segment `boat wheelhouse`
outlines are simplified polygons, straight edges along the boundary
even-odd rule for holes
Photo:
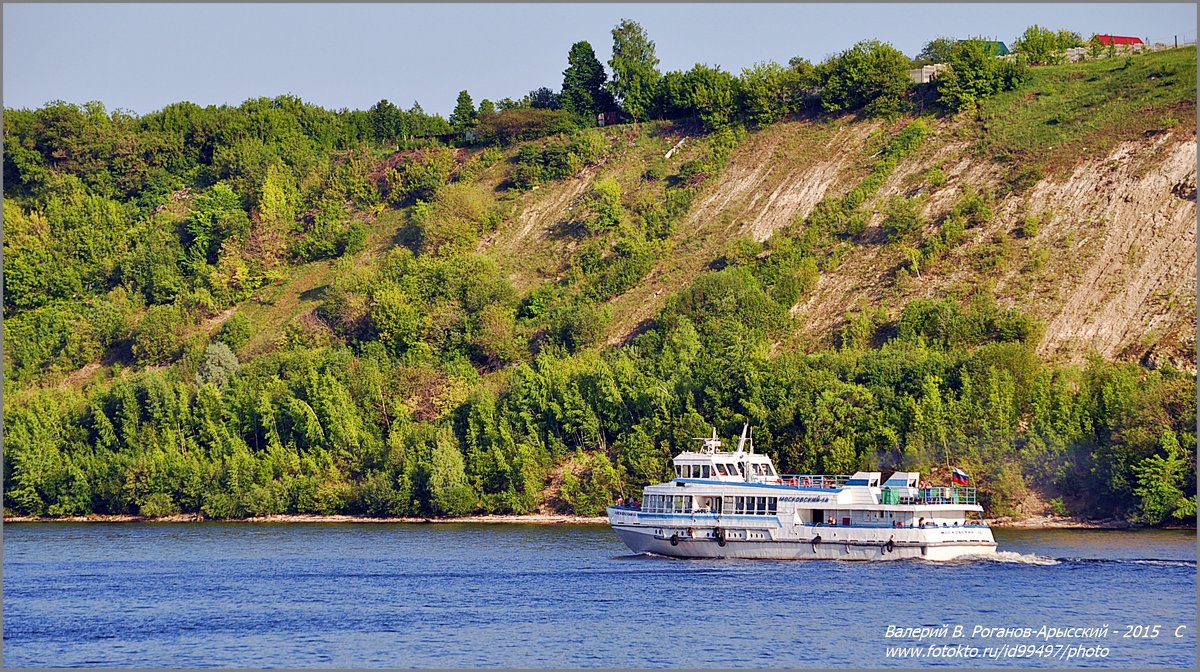
[[[960,486],[924,486],[917,472],[893,472],[884,481],[882,472],[857,472],[851,475],[778,474],[769,456],[754,452],[752,439],[746,427],[734,451],[724,451],[715,431],[699,451],[679,453],[673,460],[674,480],[645,487],[640,504],[608,507],[609,522],[618,535],[633,551],[680,557],[725,557],[779,559],[888,559],[915,558],[946,560],[967,555],[995,553],[996,545],[989,527],[981,519],[975,488]]]

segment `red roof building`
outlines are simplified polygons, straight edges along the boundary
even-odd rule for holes
[[[1137,37],[1109,35],[1104,35],[1096,34],[1093,39],[1104,45],[1144,45],[1144,41]]]

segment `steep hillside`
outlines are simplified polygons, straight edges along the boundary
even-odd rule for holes
[[[1169,100],[1165,108],[1126,109],[1121,129],[1099,127],[1073,138],[1066,149],[1050,148],[1024,172],[987,154],[986,133],[971,115],[937,119],[923,147],[899,164],[865,208],[872,215],[852,254],[845,255],[792,310],[808,348],[827,346],[849,309],[886,308],[892,320],[912,298],[963,295],[981,284],[990,287],[1001,304],[1035,315],[1047,324],[1038,353],[1062,361],[1082,362],[1092,352],[1108,359],[1169,361],[1194,372],[1196,145],[1193,101]],[[611,301],[614,317],[606,341],[616,345],[657,312],[667,297],[723,255],[734,238],[768,239],[774,231],[801,224],[824,197],[843,195],[863,178],[886,124],[847,118],[786,121],[751,134],[737,146],[724,170],[704,184],[673,238],[672,252],[659,260],[643,282]],[[990,196],[994,216],[984,225],[972,228],[957,249],[906,282],[897,282],[895,271],[905,263],[904,245],[886,244],[880,228],[889,199],[917,197],[929,232],[949,212],[966,189]],[[493,236],[497,258],[543,254],[554,234],[605,168],[600,166],[522,198],[520,215]],[[1043,97],[1037,85],[1054,81],[1054,68],[1046,68],[1020,99]],[[1105,115],[1105,102],[1128,108],[1128,102],[1115,97],[1096,104],[1096,115]],[[571,246],[557,245],[557,258],[564,266]],[[1021,173],[1019,188],[1014,188],[1014,172]],[[1079,70],[1081,66],[1058,66],[1059,70]],[[1045,173],[1037,164],[1053,164]]]
[[[754,424],[759,445],[793,473],[911,468],[942,478],[952,463],[972,471],[990,515],[1068,513],[1156,524],[1195,517],[1196,51],[1189,48],[1029,70],[1028,80],[959,114],[932,113],[936,90],[911,91],[906,113],[874,118],[818,112],[805,88],[778,122],[676,110],[676,119],[578,129],[563,111],[516,107],[478,122],[484,140],[449,148],[445,120],[381,104],[368,112],[330,112],[289,98],[249,101],[238,109],[178,105],[140,120],[61,104],[5,117],[5,507],[24,514],[195,513],[217,518],[275,514],[450,515],[560,510],[594,515],[615,497],[663,477],[670,456],[698,435]]]

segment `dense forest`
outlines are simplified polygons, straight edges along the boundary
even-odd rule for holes
[[[815,65],[803,59],[757,65],[737,75],[710,66],[660,73],[653,43],[638,24],[626,20],[613,29],[613,55],[607,71],[587,41],[571,46],[561,86],[479,105],[463,90],[449,119],[381,101],[369,110],[324,110],[291,97],[250,100],[237,107],[177,103],[143,117],[61,102],[4,113],[4,506],[10,513],[43,516],[200,513],[214,519],[280,513],[443,516],[547,510],[596,514],[615,498],[670,476],[669,458],[714,427],[726,437],[748,424],[785,473],[843,473],[861,469],[944,471],[950,463],[972,473],[990,515],[1010,515],[1031,491],[1052,493],[1055,513],[1160,524],[1195,520],[1195,373],[1093,357],[1083,366],[1041,360],[1034,351],[1045,326],[980,289],[960,295],[913,300],[893,311],[851,307],[825,348],[797,347],[792,307],[859,245],[901,245],[909,258],[890,281],[914,283],[992,214],[996,193],[965,191],[937,222],[923,221],[912,199],[883,203],[885,241],[863,239],[879,185],[943,118],[982,113],[989,98],[1018,90],[1084,40],[1074,33],[1032,27],[1014,43],[1015,59],[996,58],[986,40],[935,38],[914,60],[885,43],[866,41]],[[847,116],[887,119],[860,183],[764,240],[738,239],[619,345],[608,343],[613,299],[641,283],[659,260],[680,252],[679,222],[746,136],[783,120]],[[666,129],[687,133],[691,143],[680,159],[656,154],[632,190],[614,175],[598,178],[555,230],[570,256],[553,281],[515,283],[486,243],[494,232],[516,222],[518,198],[546,185],[620,164],[629,146]],[[1181,100],[1195,99],[1195,53],[1117,55],[1096,47],[1092,53],[1104,77],[1164,81]],[[281,324],[265,319],[269,291],[304,273],[322,273],[316,310]],[[931,84],[912,85],[907,70],[930,62],[949,64],[947,74]],[[1015,168],[1012,189],[1041,176],[1034,162]],[[597,129],[597,115],[614,115],[621,124]]]

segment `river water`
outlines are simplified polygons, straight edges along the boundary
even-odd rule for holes
[[[806,667],[1194,667],[1196,663],[1196,533],[1172,531],[995,530],[1001,553],[997,560],[956,562],[690,561],[632,555],[606,526],[319,524],[53,524],[7,524],[3,530],[3,662],[6,667]],[[942,628],[924,639],[908,628]]]

